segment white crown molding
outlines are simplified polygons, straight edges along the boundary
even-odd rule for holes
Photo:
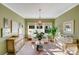
[[[6,7],[18,15],[24,18],[24,16],[17,12],[15,10],[3,3],[1,4]]]
[[[78,3],[76,4],[75,4],[69,8],[64,11],[56,16],[56,18],[64,14],[65,13],[78,5],[79,5]]]

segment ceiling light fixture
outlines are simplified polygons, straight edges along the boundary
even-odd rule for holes
[[[41,18],[41,11],[42,9],[37,10],[39,11],[39,18],[38,24],[41,24],[43,22],[40,20]]]
[[[41,10],[43,9],[39,9],[39,20],[41,17]]]

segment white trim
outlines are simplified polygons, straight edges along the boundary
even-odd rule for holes
[[[17,14],[22,17],[25,18],[24,16],[17,12],[13,9],[7,5],[3,3],[1,4],[6,7]]]
[[[65,13],[78,5],[79,5],[77,2],[76,4],[75,4],[69,8],[64,11],[56,16],[56,18],[64,14]]]

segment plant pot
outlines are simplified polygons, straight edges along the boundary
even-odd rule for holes
[[[33,38],[28,38],[28,41],[31,41],[32,39]]]
[[[37,39],[40,41],[41,41],[41,39]]]
[[[52,40],[50,40],[50,42],[55,42]]]
[[[42,51],[43,50],[43,46],[41,45],[37,45],[37,49],[36,47],[37,51]]]
[[[32,44],[35,44],[35,42],[32,42]]]
[[[44,42],[44,44],[48,44],[48,42]]]

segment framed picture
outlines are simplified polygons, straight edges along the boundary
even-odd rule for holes
[[[14,35],[18,35],[19,33],[18,28],[19,30],[19,23],[15,22],[17,21],[12,21],[12,34]]]
[[[11,34],[11,21],[4,17],[3,20],[3,26],[0,30],[1,30],[1,37],[4,37],[9,36],[10,32]]]
[[[4,17],[3,20],[3,27],[6,28],[8,27],[8,19]]]
[[[19,24],[18,33],[22,35],[23,33],[23,26],[20,22]]]
[[[63,32],[66,34],[74,34],[74,21],[72,19],[71,21],[67,21],[63,23]]]
[[[10,20],[10,31],[12,34],[12,20]]]
[[[1,36],[0,37],[3,37],[3,28],[1,28]]]
[[[10,35],[10,29],[8,28],[1,28],[1,37],[5,37]]]

